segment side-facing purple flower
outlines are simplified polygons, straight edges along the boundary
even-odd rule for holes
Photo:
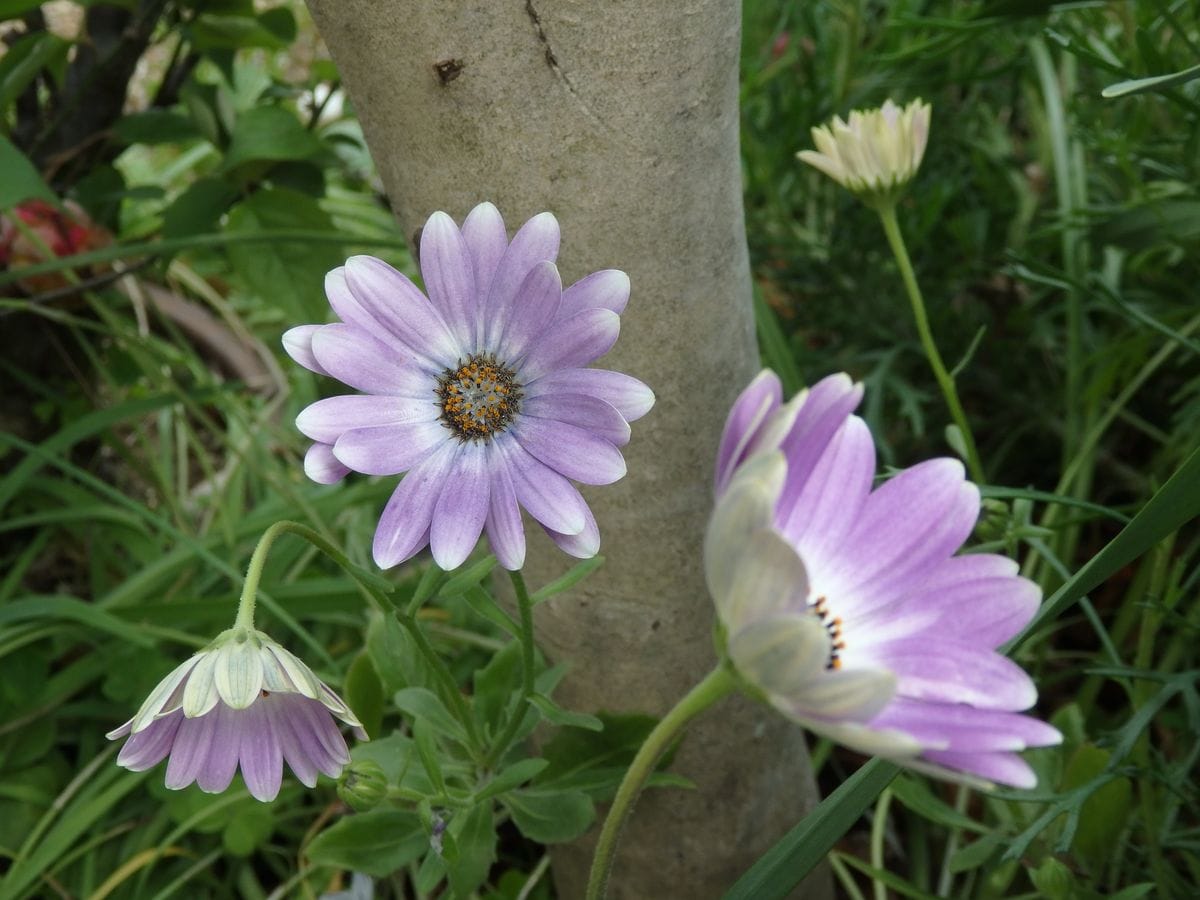
[[[730,414],[719,452],[716,481],[718,500],[705,541],[706,576],[724,631],[728,657],[742,678],[784,714],[823,735],[857,749],[939,777],[979,784],[1035,785],[1035,774],[1016,752],[1062,741],[1057,729],[1021,713],[1036,702],[1036,689],[1024,670],[995,651],[1033,618],[1041,593],[1008,558],[990,554],[955,555],[971,532],[980,511],[980,496],[955,459],[935,459],[902,471],[874,490],[875,450],[867,425],[853,414],[863,391],[845,375],[830,376],[785,406],[777,377],[768,371],[742,393]]]
[[[132,719],[106,735],[111,740],[128,737],[117,758],[118,764],[132,771],[145,771],[169,756],[165,785],[180,790],[195,781],[204,792],[219,793],[229,787],[239,763],[247,788],[257,800],[274,800],[281,786],[283,759],[305,786],[314,787],[319,772],[335,778],[350,760],[347,746],[334,721],[334,717],[351,726],[359,740],[367,739],[361,724],[347,705],[300,660],[260,631],[234,627],[175,669],[157,685]]]
[[[363,393],[319,400],[300,413],[296,427],[315,442],[305,457],[305,470],[312,480],[332,484],[350,471],[373,475],[406,474],[381,515],[373,545],[375,562],[386,569],[410,558],[428,544],[439,567],[450,570],[463,563],[483,531],[502,566],[520,569],[525,555],[522,506],[568,554],[589,558],[599,550],[599,532],[590,510],[572,481],[604,485],[622,478],[626,467],[619,449],[630,440],[629,424],[650,410],[655,396],[643,383],[622,373],[586,367],[614,346],[629,293],[628,276],[617,270],[597,271],[563,290],[556,265],[560,230],[553,215],[544,212],[525,223],[509,242],[502,217],[491,203],[477,205],[460,227],[443,211],[432,214],[421,232],[420,265],[428,297],[396,269],[373,257],[356,255],[326,277],[326,292],[340,323],[294,327],[284,335],[284,348],[299,363]]]

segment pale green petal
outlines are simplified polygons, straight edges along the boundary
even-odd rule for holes
[[[263,657],[265,653],[254,640],[230,640],[217,650],[218,659],[214,671],[214,678],[218,693],[226,705],[233,709],[245,709],[258,699],[263,687]]]
[[[816,618],[808,611],[807,598],[809,591],[808,576],[803,562],[793,547],[772,528],[760,528],[750,532],[733,565],[733,578],[724,596],[717,601],[717,610],[722,620],[731,633],[765,617],[801,613],[816,624]],[[824,627],[817,624],[824,634]]]
[[[775,506],[786,475],[786,463],[782,453],[775,451],[758,456],[741,466],[715,508],[706,533],[704,549],[705,574],[710,593],[720,609],[730,592],[738,563],[753,532],[773,524]]]
[[[830,640],[824,628],[811,613],[802,612],[757,619],[731,635],[727,646],[730,659],[741,676],[769,695],[792,693],[822,673],[830,654]]]
[[[179,706],[178,690],[204,654],[200,653],[194,655],[174,669],[155,687],[143,703],[131,721],[131,732],[137,733],[145,729],[161,714],[168,714]]]
[[[781,699],[798,715],[807,715],[833,719],[845,719],[865,722],[877,715],[891,700],[895,693],[897,676],[885,669],[841,669],[823,671],[820,677],[812,679]]]
[[[204,715],[215,707],[220,698],[215,681],[214,673],[218,656],[217,651],[210,651],[200,655],[200,659],[188,678],[184,692],[182,706],[185,717],[194,718]]]
[[[814,732],[869,756],[878,756],[895,760],[906,766],[913,767],[911,759],[926,748],[905,733],[890,729],[873,729],[858,722],[832,722],[796,715],[781,705],[781,710],[787,715]]]
[[[277,690],[298,693],[311,699],[320,700],[320,681],[302,661],[278,644],[266,639],[264,643],[264,649],[271,654],[271,660],[267,661],[268,676],[264,678],[268,690]],[[286,686],[272,688],[271,684],[281,684]]]

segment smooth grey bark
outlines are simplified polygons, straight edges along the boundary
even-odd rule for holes
[[[511,230],[537,211],[550,210],[559,218],[564,236],[559,262],[565,284],[606,266],[626,270],[634,287],[618,345],[599,365],[633,374],[657,391],[657,407],[634,426],[626,479],[612,486],[585,491],[600,526],[606,565],[571,594],[537,609],[537,638],[552,659],[572,666],[557,698],[571,709],[663,713],[715,663],[711,641],[713,613],[700,570],[716,445],[729,404],[758,368],[741,197],[737,112],[740,5],[736,0],[502,0],[439,1],[308,0],[316,22],[343,76],[399,221],[410,236],[433,210],[446,210],[459,221],[481,199],[496,202]],[[816,801],[802,734],[766,708],[735,697],[692,725],[672,767],[696,783],[696,790],[655,790],[642,797],[618,854],[609,896],[627,898],[716,897]],[[578,844],[555,849],[554,871],[560,897],[581,897],[596,829]],[[571,561],[533,534],[526,573],[534,586],[565,569]],[[825,875],[808,885],[807,897],[830,896]]]

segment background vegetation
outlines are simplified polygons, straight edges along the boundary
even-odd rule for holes
[[[764,357],[793,388],[842,368],[868,383],[865,413],[891,466],[947,452],[944,411],[911,326],[898,277],[873,214],[794,157],[814,124],[855,107],[922,96],[935,108],[930,152],[900,214],[944,355],[959,362],[958,383],[993,489],[978,541],[1011,551],[1050,596],[1066,583],[1065,600],[1017,653],[1041,686],[1040,710],[1068,736],[1063,747],[1030,754],[1043,779],[1037,792],[980,795],[904,775],[891,784],[833,848],[833,865],[845,896],[1192,896],[1200,877],[1200,820],[1194,770],[1200,750],[1197,529],[1185,526],[1200,495],[1194,455],[1200,436],[1200,253],[1200,80],[1101,91],[1130,79],[1184,72],[1200,62],[1200,19],[1193,3],[746,2],[742,85],[746,203]],[[274,804],[257,804],[239,785],[219,797],[163,789],[160,770],[138,775],[119,770],[103,733],[125,719],[164,673],[227,624],[253,542],[277,518],[303,520],[367,565],[375,516],[391,486],[359,477],[330,489],[303,478],[293,417],[323,386],[280,356],[279,336],[289,325],[325,319],[322,275],[355,251],[413,268],[376,183],[361,134],[302,7],[223,0],[145,0],[84,6],[6,1],[0,62],[0,255],[0,513],[0,897],[312,896],[349,887],[356,858],[346,808],[327,780],[311,792],[290,781]],[[386,621],[370,614],[355,583],[299,543],[282,540],[269,561],[262,606],[270,631],[346,692],[381,735],[408,728],[392,697],[422,676],[395,668]],[[543,845],[565,835],[532,827],[516,806],[505,806],[476,890],[484,897],[550,896]],[[424,620],[459,680],[486,694],[476,669],[500,670],[508,638],[455,590],[442,590]],[[420,870],[432,826],[414,815],[375,896],[437,895],[441,878]],[[1144,508],[1140,546],[1098,587],[1071,578]],[[851,753],[817,744],[821,783],[831,792],[862,762]],[[401,599],[416,590],[419,564],[396,572]],[[606,791],[604,778],[590,782],[581,815]],[[625,752],[613,727],[610,763]]]

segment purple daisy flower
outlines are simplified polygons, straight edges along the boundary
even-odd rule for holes
[[[560,227],[550,212],[533,217],[509,241],[499,212],[488,202],[470,212],[460,229],[446,213],[434,212],[421,231],[420,266],[428,297],[402,274],[375,257],[355,256],[326,277],[326,292],[340,323],[294,327],[283,336],[284,348],[301,366],[337,379],[362,393],[328,398],[308,406],[297,418],[297,428],[315,442],[305,457],[305,472],[315,481],[332,484],[351,470],[370,475],[406,474],[382,513],[373,544],[374,559],[383,569],[404,562],[428,544],[439,567],[449,570],[463,563],[484,530],[500,563],[511,571],[522,567],[526,549],[520,509],[524,508],[565,552],[584,559],[597,553],[600,535],[590,510],[572,481],[595,485],[613,483],[626,473],[620,449],[630,438],[629,424],[650,410],[655,396],[642,382],[617,372],[586,367],[614,346],[629,293],[628,276],[617,270],[598,271],[563,290],[556,264]]]
[[[274,799],[281,786],[283,759],[303,784],[314,787],[319,771],[335,779],[350,760],[347,746],[335,723],[334,716],[352,727],[359,740],[367,739],[361,724],[347,705],[301,661],[263,633],[237,627],[222,634],[211,645],[179,666],[157,685],[132,719],[106,735],[110,741],[128,736],[116,762],[133,772],[149,769],[169,755],[165,783],[169,789],[182,789],[195,781],[204,792],[219,793],[229,787],[239,763],[249,793],[262,802]]]
[[[1036,584],[1018,576],[1015,562],[993,554],[956,555],[976,524],[981,499],[956,459],[936,459],[906,469],[872,491],[876,460],[872,437],[864,421],[852,414],[863,393],[844,373],[826,378],[785,406],[775,373],[763,372],[738,398],[729,416],[719,452],[716,479],[718,499],[705,543],[706,577],[724,629],[728,656],[738,673],[780,711],[814,731],[856,749],[935,776],[971,783],[1033,787],[1037,777],[1016,752],[1062,741],[1057,729],[1019,712],[1034,705],[1038,693],[1025,671],[995,650],[1031,620],[1042,596]]]

